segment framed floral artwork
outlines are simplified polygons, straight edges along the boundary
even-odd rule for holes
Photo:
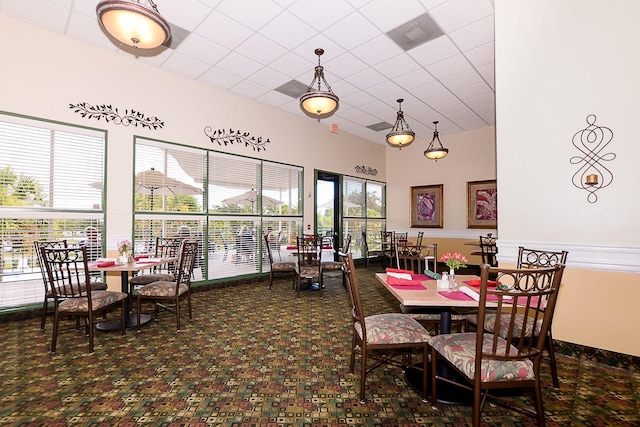
[[[486,180],[484,181],[472,181],[467,183],[468,213],[468,228],[474,228],[497,229],[497,189],[496,180]]]
[[[438,185],[422,186],[411,186],[411,228],[443,228],[443,184]]]

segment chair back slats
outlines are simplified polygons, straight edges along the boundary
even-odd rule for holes
[[[298,264],[301,266],[320,266],[320,254],[322,242],[322,236],[306,236],[304,237],[297,237]]]
[[[181,243],[183,239],[178,237],[173,238],[165,237],[156,237],[155,253],[155,257],[162,258],[173,258],[178,257],[179,252]],[[176,270],[176,262],[171,262],[166,264],[166,271],[171,274],[175,274]]]
[[[497,251],[497,247],[496,240],[492,233],[488,233],[487,236],[480,236],[479,242],[480,244],[482,259],[482,264],[488,264],[493,267],[497,267],[497,261],[496,257]]]
[[[41,252],[42,259],[47,271],[48,282],[50,286],[56,301],[60,299],[76,298],[87,297],[89,302],[89,310],[91,310],[91,294],[90,277],[88,273],[87,252],[85,247],[74,248],[42,247]]]
[[[267,234],[263,236],[264,242],[264,243],[268,257],[268,258],[270,265],[273,265],[273,259],[271,249],[271,243],[269,240],[269,235]]]
[[[177,263],[178,267],[176,278],[177,278],[176,282],[178,287],[181,283],[190,287],[193,270],[198,251],[198,242],[195,240],[182,240],[180,248],[180,255]]]
[[[517,268],[529,268],[552,267],[558,264],[562,264],[566,265],[566,260],[568,255],[568,251],[555,251],[528,249],[521,246],[519,248],[517,262]]]
[[[36,253],[38,264],[40,268],[45,288],[45,293],[51,291],[48,274],[46,268],[41,250],[43,248],[67,248],[67,240],[60,240],[58,241],[34,241],[34,248]]]
[[[360,323],[362,328],[362,336],[366,336],[366,326],[364,320],[364,311],[360,294],[358,281],[355,272],[355,266],[351,253],[345,253],[341,252],[340,255],[343,271],[345,275],[347,288],[352,308],[351,310],[353,322],[356,323]]]
[[[564,268],[564,264],[557,264],[552,267],[509,269],[492,268],[487,265],[481,266],[481,279],[478,321],[478,325],[484,325],[488,313],[495,317],[495,333],[488,332],[485,328],[477,328],[476,345],[476,353],[483,356],[476,359],[476,368],[478,373],[482,359],[507,360],[519,360],[536,358],[541,355],[552,317]],[[489,287],[488,283],[490,275],[495,275],[498,284]],[[491,308],[487,309],[487,300],[497,303],[497,309]],[[537,334],[524,332],[536,330],[539,320],[543,320]],[[520,339],[525,336],[533,336],[533,339]],[[487,339],[491,342],[491,346],[487,347]],[[519,320],[520,315],[527,321]]]

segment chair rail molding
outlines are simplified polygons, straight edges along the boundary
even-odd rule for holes
[[[620,246],[577,244],[567,244],[555,242],[523,241],[510,241],[497,239],[498,251],[497,257],[499,262],[516,263],[519,247],[558,251],[565,250],[569,252],[567,267],[585,269],[640,273],[640,246]]]

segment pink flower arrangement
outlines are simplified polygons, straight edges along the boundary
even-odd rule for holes
[[[122,240],[117,243],[119,253],[122,254],[125,252],[129,252],[132,248],[132,244],[130,240]]]
[[[467,258],[463,255],[457,252],[449,252],[442,255],[439,259],[439,261],[443,262],[451,269],[456,269],[462,267],[466,267],[466,262],[468,262]]]

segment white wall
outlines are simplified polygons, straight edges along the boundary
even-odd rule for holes
[[[496,0],[496,67],[497,171],[499,194],[499,261],[512,261],[519,244],[531,247],[569,250],[568,264],[554,321],[554,338],[634,355],[640,355],[640,332],[635,328],[640,290],[640,202],[638,198],[639,158],[637,103],[640,93],[637,23],[640,16],[640,2],[629,0],[606,2],[595,0],[548,0],[524,1]],[[615,177],[611,185],[597,192],[597,203],[588,203],[586,191],[576,188],[570,181],[578,166],[570,164],[570,158],[580,154],[572,144],[572,135],[587,126],[586,117],[595,113],[599,125],[608,127],[614,132],[614,139],[604,152],[615,152],[616,159],[606,164]]]
[[[75,41],[0,14],[0,38],[8,42],[2,43],[2,77],[0,81],[0,110],[108,130],[108,189],[132,188],[133,170],[133,135],[141,135],[162,140],[303,166],[305,170],[304,224],[313,224],[313,168],[356,176],[355,165],[366,165],[378,170],[377,180],[385,181],[385,147],[345,134],[329,133],[330,118],[320,123],[308,118],[278,111],[272,108],[161,70],[139,61],[125,52],[115,53]],[[87,119],[69,109],[69,103],[86,102],[93,105],[108,104],[123,110],[132,108],[149,116],[156,116],[165,122],[165,127],[157,131]],[[225,147],[212,144],[204,133],[205,126],[238,129],[270,140],[267,150],[259,153],[240,145]],[[128,236],[131,231],[131,198],[110,190],[107,199],[108,233],[112,236]]]

